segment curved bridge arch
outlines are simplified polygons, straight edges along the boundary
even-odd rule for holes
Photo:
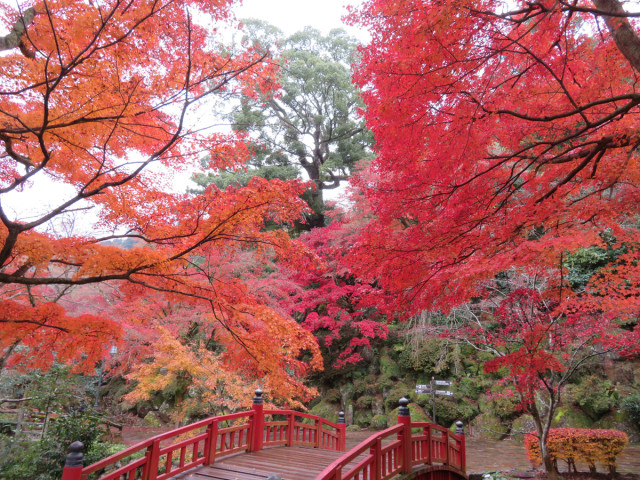
[[[402,480],[468,480],[466,473],[454,467],[447,465],[425,465],[403,476],[401,476]]]
[[[262,392],[257,390],[252,410],[210,418],[153,437],[89,466],[82,466],[82,445],[79,441],[72,444],[63,473],[62,480],[85,480],[92,474],[102,480],[167,480],[188,472],[192,473],[238,453],[272,455],[284,449],[278,448],[261,452],[264,447],[304,447],[322,450],[345,451],[346,425],[341,411],[338,425],[316,416],[290,410],[263,410]],[[466,480],[465,439],[463,434],[457,435],[440,426],[424,422],[411,422],[407,400],[401,398],[397,425],[374,434],[327,466],[314,480]],[[310,461],[308,453],[301,464],[302,469]],[[321,463],[317,472],[327,463]]]

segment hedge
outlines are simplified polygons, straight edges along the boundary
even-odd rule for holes
[[[576,471],[575,463],[581,461],[587,464],[591,473],[596,473],[596,461],[608,467],[611,473],[615,473],[616,458],[629,442],[628,437],[625,433],[617,430],[608,430],[569,428],[550,429],[547,441],[548,450],[557,468],[557,460],[563,460]],[[542,463],[537,433],[533,432],[525,436],[525,446],[528,458],[534,467]]]

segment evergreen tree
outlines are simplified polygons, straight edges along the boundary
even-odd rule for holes
[[[355,163],[369,156],[372,137],[357,113],[362,106],[357,90],[351,83],[350,64],[355,60],[357,41],[338,28],[325,35],[309,27],[287,38],[275,27],[260,21],[252,20],[245,23],[247,41],[266,51],[278,50],[280,68],[277,80],[281,88],[253,96],[243,95],[235,108],[228,116],[235,131],[245,132],[252,138],[253,156],[246,170],[239,172],[230,170],[212,171],[194,176],[194,181],[203,187],[212,183],[221,188],[235,184],[244,185],[254,176],[286,179],[301,177],[309,179],[314,185],[304,195],[312,211],[306,220],[308,228],[324,226],[324,190],[337,188],[348,177]]]

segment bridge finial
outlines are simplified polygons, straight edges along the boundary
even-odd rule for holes
[[[456,427],[455,431],[456,435],[465,435],[463,423],[462,421],[457,421],[456,423]]]
[[[346,424],[345,413],[344,411],[340,411],[338,415],[338,424]]]
[[[409,401],[407,398],[403,397],[399,400],[399,404],[398,415],[400,417],[409,417],[410,415],[409,406],[408,408]]]
[[[84,447],[83,443],[79,441],[74,441],[69,447],[69,452],[66,457],[65,467],[78,467],[83,465],[83,455],[82,451]]]
[[[253,403],[254,405],[263,404],[263,397],[262,399],[263,391],[259,388],[254,391],[255,395],[253,399]]]

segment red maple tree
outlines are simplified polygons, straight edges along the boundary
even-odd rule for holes
[[[371,174],[359,182],[375,217],[362,236],[361,248],[354,249],[354,259],[364,273],[380,279],[400,294],[407,308],[417,310],[433,305],[446,305],[472,295],[477,280],[531,261],[557,269],[562,252],[602,242],[597,234],[607,229],[620,241],[633,241],[640,190],[638,186],[638,65],[634,57],[639,41],[629,16],[617,1],[537,2],[378,0],[367,2],[350,19],[369,28],[373,40],[364,49],[355,76],[364,92],[368,125],[375,134],[378,155],[371,165]]]
[[[396,293],[395,309],[404,317],[426,309],[446,311],[484,293],[485,281],[512,269],[528,269],[548,279],[546,298],[554,298],[555,306],[539,309],[539,300],[523,290],[497,311],[503,337],[485,339],[499,346],[518,345],[515,350],[501,351],[493,366],[508,366],[525,399],[549,372],[565,370],[561,355],[571,353],[573,337],[596,349],[599,338],[612,338],[608,348],[621,339],[616,311],[622,311],[630,329],[638,320],[636,288],[616,274],[616,268],[603,269],[581,297],[567,287],[563,259],[567,252],[604,243],[599,235],[606,231],[621,245],[634,243],[637,236],[637,214],[640,199],[638,137],[640,45],[634,13],[626,11],[618,0],[517,2],[474,0],[439,2],[424,0],[371,0],[350,14],[350,20],[368,28],[373,40],[362,51],[355,78],[364,92],[368,127],[374,132],[378,156],[356,182],[365,197],[373,218],[349,253],[356,273]],[[622,267],[630,281],[638,278],[637,250],[629,250]],[[548,335],[557,331],[551,353]],[[637,329],[624,340],[637,338]]]

